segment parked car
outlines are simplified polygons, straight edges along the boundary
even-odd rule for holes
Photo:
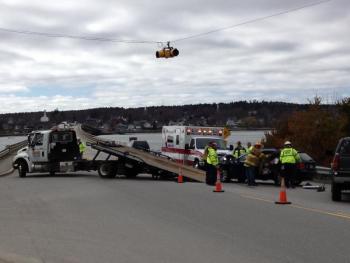
[[[280,185],[279,173],[280,175],[280,165],[279,158],[280,152],[278,149],[270,148],[266,148],[261,151],[266,155],[265,161],[263,161],[258,169],[256,179],[261,180],[272,180],[276,185]],[[307,154],[303,152],[299,152],[301,162],[297,164],[297,169],[294,184],[296,185],[300,185],[302,181],[312,180],[316,172],[316,162]],[[224,179],[226,180],[236,179],[240,182],[244,182],[246,179],[245,175],[244,162],[248,154],[246,154],[235,160],[232,158],[229,162],[233,163],[230,167],[230,171]]]
[[[342,195],[342,190],[350,190],[350,137],[341,138],[336,148],[334,156],[331,167],[332,181],[332,201],[341,201]]]
[[[129,140],[128,146],[133,148],[145,151],[150,151],[150,147],[147,141],[138,140],[137,137],[130,137]]]

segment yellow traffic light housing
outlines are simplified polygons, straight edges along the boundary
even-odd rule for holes
[[[158,51],[156,51],[156,57],[159,58],[169,58],[174,57],[179,55],[179,53],[178,49],[171,47],[170,48],[170,44],[168,41],[167,46],[162,49]]]

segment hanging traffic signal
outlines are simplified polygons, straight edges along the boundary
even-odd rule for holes
[[[156,57],[159,58],[169,58],[174,57],[179,55],[179,53],[178,49],[171,47],[170,48],[170,44],[168,41],[167,46],[162,49],[158,51],[156,51]]]

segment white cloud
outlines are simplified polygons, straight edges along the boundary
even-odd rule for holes
[[[350,96],[350,68],[348,64],[350,57],[348,26],[350,22],[350,3],[345,0],[338,0],[297,12],[190,40],[173,44],[181,51],[178,57],[166,60],[156,59],[154,54],[159,47],[155,44],[125,44],[11,34],[0,31],[0,91],[1,99],[6,105],[5,112],[51,109],[76,109],[106,106],[117,106],[132,107],[148,105],[160,105],[259,99],[304,102],[316,93],[327,95],[336,93],[340,96]],[[225,1],[180,0],[175,2],[122,0],[117,3],[111,0],[59,1],[19,0],[13,1],[1,0],[0,5],[0,27],[33,31],[125,39],[160,40],[175,39],[209,30],[232,25],[243,21],[277,12],[310,2],[305,0],[288,1],[270,0]]]

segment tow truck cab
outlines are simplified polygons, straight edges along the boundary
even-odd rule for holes
[[[37,131],[32,132],[28,136],[28,145],[24,148],[18,151],[13,161],[13,168],[18,169],[20,177],[24,177],[27,172],[48,172],[52,173],[64,171],[68,169],[73,169],[73,161],[80,159],[80,154],[75,131],[70,129],[51,129],[53,130]]]

